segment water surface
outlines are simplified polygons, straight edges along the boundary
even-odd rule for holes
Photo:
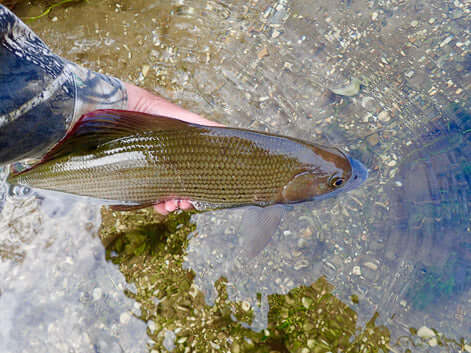
[[[59,54],[88,67],[136,83],[209,118],[233,126],[270,131],[342,147],[369,167],[370,177],[362,188],[319,203],[301,203],[285,214],[277,230],[247,258],[246,243],[238,234],[244,210],[227,210],[172,218],[162,225],[155,215],[101,215],[98,205],[83,199],[65,199],[49,195],[9,198],[2,204],[0,245],[0,275],[1,348],[7,352],[101,351],[108,352],[237,350],[306,352],[334,350],[365,338],[373,352],[379,347],[386,351],[434,351],[468,349],[471,323],[470,157],[471,151],[470,81],[470,5],[465,1],[310,1],[137,1],[92,1],[58,8],[30,25]],[[25,5],[17,10],[23,16],[38,14],[43,7]]]

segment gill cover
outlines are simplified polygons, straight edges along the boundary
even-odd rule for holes
[[[288,184],[284,186],[281,194],[283,202],[297,202],[308,198],[314,196],[313,193],[315,186],[316,179],[312,173],[308,172],[304,172],[295,176]]]

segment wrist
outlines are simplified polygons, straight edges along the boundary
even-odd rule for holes
[[[197,124],[215,126],[221,126],[220,124],[206,119],[202,117],[168,101],[161,97],[155,95],[142,88],[141,88],[129,83],[124,83],[127,93],[127,109],[129,110],[142,112],[150,114],[166,116]]]

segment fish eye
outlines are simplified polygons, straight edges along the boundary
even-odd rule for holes
[[[341,176],[334,175],[329,179],[329,183],[331,187],[337,188],[343,185],[344,183],[344,178],[340,177]]]

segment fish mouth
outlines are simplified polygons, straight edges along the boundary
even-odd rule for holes
[[[364,182],[365,182],[368,177],[368,171],[367,169],[362,163],[355,159],[348,156],[349,157],[347,157],[350,163],[352,172],[351,176],[345,186],[346,188],[351,189],[355,188],[359,186]]]

